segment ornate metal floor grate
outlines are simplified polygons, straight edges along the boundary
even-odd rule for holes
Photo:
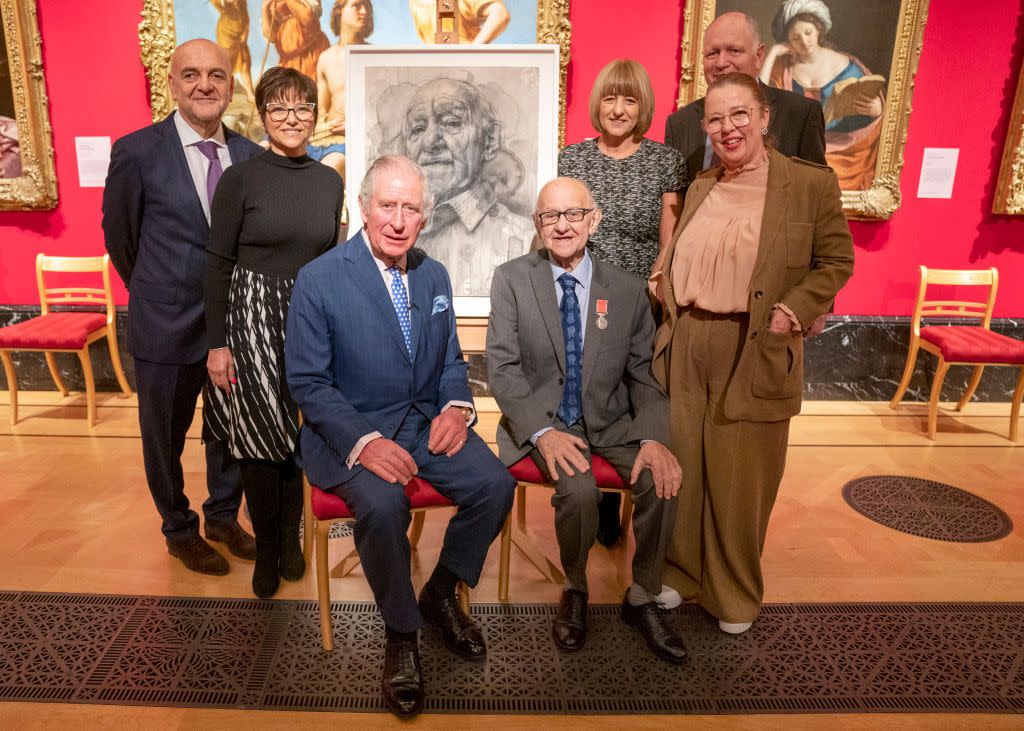
[[[1009,535],[1013,528],[1013,522],[1006,513],[993,503],[957,487],[925,479],[902,476],[869,476],[850,481],[843,487],[843,497],[855,511],[884,526],[912,535],[950,542],[977,543],[997,540]]]
[[[724,635],[702,610],[689,605],[668,614],[685,638],[692,657],[680,668],[653,659],[638,635],[620,623],[615,606],[591,607],[591,640],[580,654],[562,655],[548,636],[554,605],[477,605],[473,608],[490,642],[486,664],[468,663],[447,652],[430,629],[422,641],[430,711],[464,713],[665,713],[1020,712],[1024,707],[1024,604],[798,604],[767,606],[752,630],[741,636]],[[383,629],[373,604],[335,603],[336,651],[321,651],[315,602],[204,599],[0,592],[0,700],[264,709],[383,711],[379,693]]]

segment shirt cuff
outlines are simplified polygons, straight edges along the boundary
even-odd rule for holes
[[[550,427],[545,427],[533,434],[529,439],[529,440],[533,446],[536,446],[537,440],[545,433],[554,429],[554,427],[548,426]]]
[[[375,431],[365,435],[358,440],[349,454],[345,463],[347,468],[351,469],[358,464],[358,458],[365,446],[372,440],[384,437],[381,433]]]
[[[648,290],[651,295],[656,295],[656,290],[663,278],[663,270],[659,269],[659,270],[652,272],[650,276],[647,279]]]
[[[477,415],[475,407],[472,403],[458,400],[451,400],[442,407],[441,412],[443,412],[451,407],[469,408],[471,412],[471,416],[467,423],[467,424],[471,424],[475,422]]]
[[[792,324],[792,330],[796,332],[802,332],[803,328],[798,318],[792,310],[786,305],[780,302],[774,305],[772,309],[779,309],[789,318]]]

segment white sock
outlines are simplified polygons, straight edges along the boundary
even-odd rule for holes
[[[638,606],[655,601],[657,597],[651,594],[638,584],[632,583],[628,591],[628,603],[633,606]]]

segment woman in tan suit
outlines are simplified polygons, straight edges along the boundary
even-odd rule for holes
[[[768,522],[784,469],[790,418],[799,412],[803,386],[803,331],[827,310],[853,271],[853,249],[835,174],[828,168],[779,154],[765,143],[771,111],[758,84],[746,74],[732,73],[717,80],[707,91],[703,124],[721,164],[701,173],[689,189],[680,222],[660,273],[666,315],[655,344],[655,371],[670,395],[674,450],[684,472],[675,531],[668,553],[665,581],[718,618],[721,630],[732,633],[747,631],[758,614],[764,591],[760,562]]]

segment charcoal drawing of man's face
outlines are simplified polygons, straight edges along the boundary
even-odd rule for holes
[[[484,162],[492,158],[500,145],[500,127],[489,104],[472,84],[464,81],[441,78],[429,82],[419,89],[407,108],[403,122],[403,140],[406,154],[422,167],[438,202],[446,201],[471,187],[478,179]]]

